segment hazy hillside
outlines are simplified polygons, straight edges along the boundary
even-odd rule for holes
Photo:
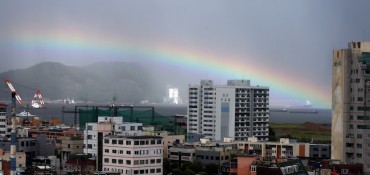
[[[50,62],[44,62],[25,69],[14,70],[6,72],[0,74],[1,78],[9,78],[24,100],[29,101],[31,100],[36,89],[40,89],[44,97],[52,100],[56,99],[73,98],[77,100],[86,100],[98,102],[104,102],[111,101],[114,94],[117,94],[118,101],[135,103],[145,99],[158,102],[165,96],[165,86],[155,80],[155,74],[138,63],[116,62],[106,62],[96,63],[82,67],[67,66],[60,63]],[[0,94],[0,100],[9,100],[10,92],[5,83],[1,83],[2,90]]]

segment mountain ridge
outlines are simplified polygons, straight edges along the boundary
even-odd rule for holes
[[[10,80],[17,91],[24,101],[31,101],[35,90],[40,89],[44,98],[52,100],[69,98],[73,98],[76,100],[102,102],[111,101],[114,95],[118,96],[118,101],[133,103],[137,103],[143,100],[148,100],[154,102],[160,102],[166,92],[160,87],[159,83],[155,83],[155,73],[151,70],[147,69],[139,63],[131,62],[123,62],[117,61],[115,62],[102,62],[92,63],[85,66],[70,66],[57,62],[42,62],[23,69],[16,69],[0,73],[0,77]],[[3,90],[0,94],[0,100],[10,101],[10,89],[2,82]]]

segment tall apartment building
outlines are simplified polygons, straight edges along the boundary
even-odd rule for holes
[[[362,163],[364,168],[364,172],[369,173],[370,171],[370,88],[370,42],[350,42],[347,49],[337,49],[333,51],[332,80],[332,159],[340,160],[346,163]]]
[[[187,124],[187,132],[190,134],[203,134],[208,138],[215,141],[221,141],[226,137],[231,137],[237,140],[247,140],[248,137],[255,136],[260,140],[268,140],[269,130],[268,132],[269,114],[269,88],[261,86],[251,86],[249,80],[228,80],[226,85],[214,85],[212,80],[201,80],[200,85],[189,85],[189,100]]]

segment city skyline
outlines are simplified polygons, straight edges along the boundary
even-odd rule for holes
[[[199,2],[195,1],[179,2],[161,1],[157,2],[113,1],[106,3],[95,1],[87,3],[70,1],[63,2],[34,1],[21,3],[5,2],[0,6],[0,21],[3,26],[0,30],[0,56],[3,62],[0,66],[0,72],[26,67],[45,61],[54,61],[78,66],[101,61],[135,61],[156,66],[164,71],[178,71],[182,76],[182,80],[173,79],[172,74],[160,78],[168,79],[168,83],[177,87],[195,83],[202,79],[213,79],[217,82],[223,82],[227,79],[250,79],[253,85],[265,85],[270,87],[272,101],[283,101],[283,104],[296,103],[303,104],[308,100],[315,106],[330,108],[331,104],[331,56],[333,48],[343,48],[348,41],[363,41],[370,40],[370,24],[364,22],[370,14],[366,9],[370,2],[364,1],[354,3],[343,1],[318,2],[314,1],[257,2],[245,2],[237,1],[225,3],[221,1],[209,1]]]

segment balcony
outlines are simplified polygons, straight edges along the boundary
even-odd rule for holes
[[[348,147],[346,149],[346,153],[354,153],[354,148]]]
[[[346,139],[346,143],[354,143],[354,138],[346,138],[345,141]]]

